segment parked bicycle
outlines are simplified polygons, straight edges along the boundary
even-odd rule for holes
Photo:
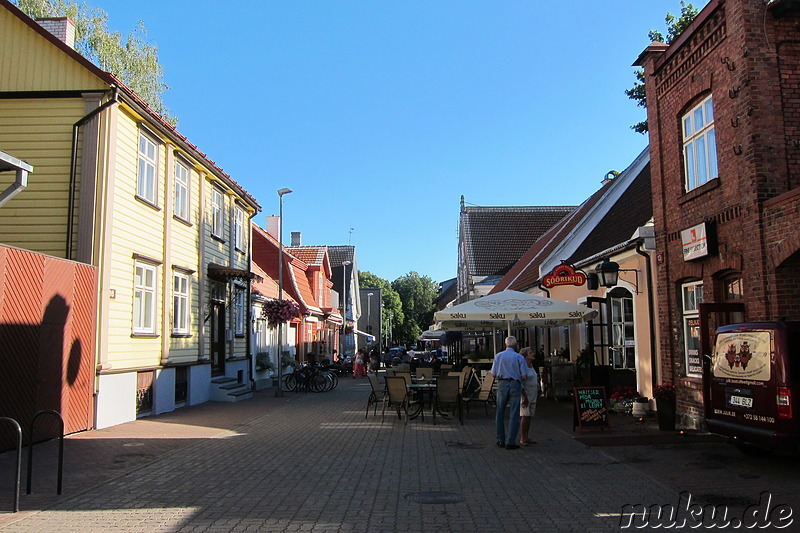
[[[326,392],[334,389],[338,384],[338,375],[327,367],[323,367],[319,365],[303,365],[293,373],[284,375],[281,385],[282,391],[293,392]]]

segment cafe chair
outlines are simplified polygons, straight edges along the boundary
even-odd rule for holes
[[[377,404],[382,403],[386,392],[381,387],[375,374],[371,373],[367,375],[367,377],[371,386],[371,391],[368,400],[365,417],[365,419],[368,415],[370,407],[374,405],[374,417],[377,413]]]
[[[466,415],[469,416],[470,404],[474,402],[481,402],[484,404],[486,415],[489,416],[488,405],[496,405],[496,396],[494,390],[495,378],[490,374],[486,374],[480,388],[475,395],[464,397],[464,404],[466,408]]]
[[[384,421],[387,408],[393,409],[396,411],[398,418],[402,418],[401,411],[405,413],[405,422],[407,425],[410,415],[410,411],[415,411],[418,415],[421,411],[424,421],[424,413],[420,402],[412,399],[407,388],[405,379],[402,377],[395,376],[386,378],[387,394],[383,400],[382,424]]]
[[[407,387],[412,384],[412,381],[411,372],[402,372],[396,371],[394,374],[395,377],[401,377],[406,381],[406,385]]]
[[[446,376],[448,377],[440,377],[437,381],[433,402],[433,421],[435,426],[437,413],[443,417],[448,418],[447,411],[452,411],[454,417],[457,413],[460,422],[463,426],[462,399],[459,387],[459,377]]]

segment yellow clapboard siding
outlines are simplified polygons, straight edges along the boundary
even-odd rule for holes
[[[0,26],[3,30],[0,34],[0,70],[3,74],[0,78],[0,91],[84,90],[95,90],[108,88],[106,84],[79,62],[68,58],[63,51],[6,9],[0,9]]]

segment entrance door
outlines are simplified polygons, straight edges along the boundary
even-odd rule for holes
[[[225,304],[216,302],[212,304],[211,315],[211,343],[210,347],[211,351],[211,362],[212,366],[211,370],[212,376],[225,375]]]
[[[711,401],[708,396],[711,368],[711,356],[713,349],[713,337],[717,328],[722,326],[732,324],[737,320],[744,320],[745,305],[739,302],[732,302],[728,303],[699,303],[699,319],[700,355],[702,364],[704,408],[706,419],[710,418]]]

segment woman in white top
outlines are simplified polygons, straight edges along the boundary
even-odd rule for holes
[[[537,443],[529,438],[529,432],[532,419],[535,414],[538,396],[538,375],[534,367],[535,351],[530,347],[526,347],[519,352],[525,359],[528,371],[528,378],[523,381],[522,393],[520,405],[520,446],[527,446]]]

